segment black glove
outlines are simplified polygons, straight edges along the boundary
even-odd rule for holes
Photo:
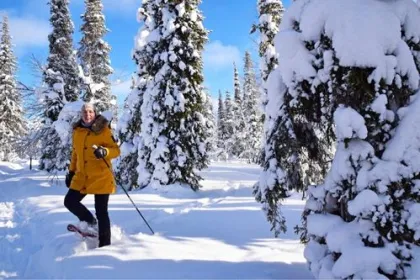
[[[65,183],[68,188],[70,187],[72,179],[75,174],[74,172],[70,172],[66,175],[65,179]]]
[[[100,146],[94,150],[94,154],[96,158],[101,159],[101,158],[105,158],[107,154],[107,150],[101,146]]]

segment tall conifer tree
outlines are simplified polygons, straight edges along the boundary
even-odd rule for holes
[[[214,113],[213,102],[211,95],[207,89],[205,89],[206,95],[206,99],[204,109],[204,114],[203,112],[204,117],[207,122],[206,127],[207,127],[206,134],[207,134],[206,139],[207,139],[206,148],[210,158],[213,159],[217,158],[216,157],[217,145],[217,130],[216,121]]]
[[[245,139],[245,150],[242,156],[252,162],[257,162],[260,152],[262,132],[262,125],[260,120],[261,116],[261,112],[259,108],[259,96],[260,96],[253,64],[250,53],[248,51],[245,53],[244,64],[244,76],[243,95],[244,93],[243,102],[243,109],[245,117],[245,125],[247,133],[247,137]]]
[[[278,65],[278,60],[274,44],[274,36],[278,33],[280,24],[283,16],[284,10],[283,4],[281,0],[258,0],[257,2],[259,17],[259,23],[252,25],[251,33],[258,31],[260,35],[259,46],[259,56],[261,57],[260,66],[261,71],[262,75],[263,83],[266,82],[268,77],[273,70]]]
[[[130,189],[139,187],[139,175],[138,171],[139,163],[138,158],[142,119],[142,109],[144,94],[147,88],[147,84],[152,81],[153,77],[151,75],[153,67],[153,57],[155,50],[148,48],[146,44],[148,36],[154,28],[154,22],[152,17],[153,9],[152,3],[144,0],[141,7],[138,11],[137,17],[139,22],[144,22],[137,34],[133,51],[133,59],[138,67],[134,77],[132,90],[125,100],[124,109],[123,113],[118,123],[117,130],[118,135],[121,142],[121,153],[116,166],[116,177],[119,184]]]
[[[80,47],[78,53],[82,68],[85,76],[89,77],[91,81],[92,85],[85,85],[85,92],[83,98],[86,101],[95,101],[98,111],[102,111],[116,108],[115,99],[111,93],[111,87],[109,77],[113,72],[109,56],[110,48],[109,44],[103,39],[108,31],[105,24],[105,17],[103,13],[103,7],[102,0],[85,0],[85,4],[86,8],[85,13],[81,16],[83,23],[81,29],[83,36],[80,42]]]
[[[208,158],[206,148],[206,121],[203,115],[206,97],[203,88],[202,52],[207,39],[208,32],[203,26],[203,17],[198,8],[199,0],[186,0],[172,1],[158,0],[151,2],[146,2],[147,6],[141,13],[145,23],[150,25],[150,36],[145,40],[142,48],[150,50],[150,54],[154,59],[147,72],[154,78],[147,82],[141,109],[141,128],[139,150],[139,186],[155,185],[159,186],[177,183],[189,185],[195,191],[201,186],[199,182],[201,178],[196,172],[208,165]]]
[[[76,58],[74,54],[72,34],[73,36],[74,26],[70,17],[69,4],[69,0],[50,0],[50,22],[52,26],[52,31],[49,37],[49,54],[46,68],[43,74],[44,87],[42,90],[42,100],[45,107],[44,118],[45,128],[44,126],[45,136],[41,145],[42,153],[40,164],[40,168],[47,171],[62,170],[66,169],[69,163],[70,155],[70,146],[66,143],[62,143],[57,133],[52,125],[54,121],[57,121],[60,112],[66,103],[75,101],[79,98],[80,80]]]
[[[225,107],[221,91],[219,90],[218,104],[217,125],[217,139],[218,157],[221,158],[226,158],[225,149],[226,144],[225,146],[226,135],[225,130],[226,132],[225,123]]]
[[[277,67],[278,61],[277,55],[274,44],[275,35],[278,33],[280,24],[283,16],[284,10],[283,4],[281,0],[257,0],[257,4],[259,19],[258,23],[252,26],[251,33],[258,32],[260,36],[259,41],[260,68],[262,80],[261,89],[261,98],[260,102],[262,106],[262,122],[264,122],[266,117],[265,110],[267,103],[267,80],[271,72]],[[265,155],[264,152],[264,148],[262,148],[259,158],[260,163],[263,163]],[[266,131],[264,131],[262,135],[262,143],[266,143]]]
[[[234,103],[232,99],[231,100],[231,95],[229,91],[225,91],[224,110],[224,132],[223,132],[225,139],[224,137],[224,142],[225,152],[227,156],[230,160],[234,155],[235,141],[235,124],[234,107]]]
[[[17,88],[17,84],[15,76],[17,68],[16,59],[13,52],[12,39],[10,35],[9,28],[8,17],[4,15],[2,23],[0,43],[0,142],[2,143],[0,146],[0,160],[9,161],[15,149],[13,144],[18,138],[22,137],[26,130],[26,126],[20,93]]]
[[[240,84],[239,75],[237,68],[234,62],[234,92],[233,107],[233,111],[235,127],[234,140],[233,151],[233,155],[240,158],[243,154],[245,150],[245,145],[244,143],[247,136],[247,132],[245,129],[245,120],[243,108],[243,103],[242,98],[243,96]]]
[[[412,1],[380,2],[374,0],[360,1],[345,0],[338,3],[312,0],[302,5],[298,2],[293,3],[276,41],[276,48],[279,53],[279,65],[270,75],[268,92],[267,119],[270,128],[265,149],[265,160],[256,195],[261,202],[276,235],[285,229],[280,205],[290,189],[301,190],[304,183],[302,169],[303,164],[320,169],[308,191],[309,195],[303,216],[302,241],[306,243],[305,254],[315,278],[342,279],[375,278],[405,279],[409,277],[409,267],[413,260],[413,250],[420,240],[419,210],[420,146],[417,140],[419,136],[419,59],[418,55],[420,32],[410,23],[420,21],[420,14]],[[331,20],[343,17],[357,18],[361,10],[366,14],[365,29],[352,29],[353,24],[346,22],[341,25],[329,25]],[[330,147],[336,142],[334,158],[326,175]],[[365,50],[370,48],[374,55],[368,65],[359,62],[366,60]],[[348,40],[352,36],[370,38],[354,44]],[[392,71],[384,71],[383,61],[390,61]],[[315,29],[306,20],[320,24]],[[299,56],[290,55],[299,47]],[[390,45],[390,49],[383,48],[383,41]],[[398,17],[400,13],[406,14],[404,18]]]

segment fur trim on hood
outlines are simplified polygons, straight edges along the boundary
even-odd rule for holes
[[[105,127],[109,125],[109,121],[104,117],[102,115],[98,115],[95,119],[90,127],[88,127],[90,130],[96,134],[99,134]],[[80,118],[80,120],[76,122],[73,126],[73,130],[74,129],[78,127],[85,127],[82,125],[82,121]]]

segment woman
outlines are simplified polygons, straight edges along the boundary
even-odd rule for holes
[[[112,166],[110,160],[119,156],[120,150],[115,140],[109,127],[109,122],[102,115],[97,115],[93,104],[89,103],[85,103],[81,109],[82,118],[74,125],[72,155],[68,174],[66,177],[66,185],[70,188],[64,199],[64,204],[66,208],[83,222],[94,228],[98,223],[99,247],[110,245],[111,241],[110,222],[108,212],[108,207],[109,195],[115,192],[116,187],[112,171]],[[97,221],[93,215],[80,201],[88,194],[95,194],[95,208]]]

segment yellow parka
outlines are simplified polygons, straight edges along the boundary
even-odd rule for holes
[[[80,120],[74,125],[73,136],[72,156],[69,171],[75,173],[71,183],[70,188],[79,191],[83,194],[110,194],[115,192],[116,186],[112,171],[112,166],[110,160],[119,156],[120,150],[118,145],[112,134],[111,130],[108,125],[108,121],[102,116],[98,115],[90,128],[83,127]],[[103,159],[97,159],[94,154],[94,150],[93,145],[105,147],[107,154],[105,158],[106,164]]]

